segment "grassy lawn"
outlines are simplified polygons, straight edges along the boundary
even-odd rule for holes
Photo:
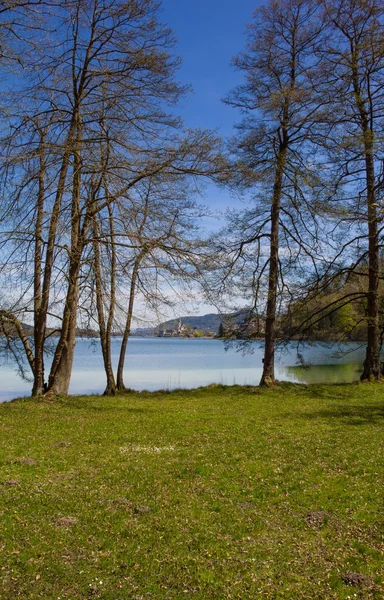
[[[384,598],[383,574],[384,524],[383,456],[384,386],[379,385],[310,386],[306,388],[287,384],[268,391],[251,388],[213,386],[193,391],[134,394],[119,398],[71,397],[50,401],[20,400],[0,406],[0,600],[15,598],[53,600],[99,598],[107,600],[144,599],[311,599]]]

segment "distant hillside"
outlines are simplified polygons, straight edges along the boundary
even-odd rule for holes
[[[92,337],[99,337],[99,332],[95,330],[88,328],[76,328],[76,336],[79,337],[89,338]],[[34,333],[34,329],[33,325],[21,322],[24,332],[27,336],[31,337]],[[15,328],[10,324],[5,326],[7,335],[17,336],[17,332]],[[46,334],[51,334],[52,337],[59,337],[60,330],[53,329],[48,327],[46,330]],[[0,336],[4,336],[4,331],[0,329]]]
[[[150,337],[156,335],[155,330],[155,328],[137,328],[133,330],[132,329],[131,336]],[[123,335],[123,331],[115,334],[119,336]]]
[[[241,312],[231,314],[223,315],[212,313],[201,316],[182,316],[179,318],[170,320],[162,323],[156,328],[156,331],[177,329],[178,325],[180,319],[182,324],[207,334],[211,332],[217,334],[221,323],[222,324],[237,323],[237,324],[242,322],[247,314],[247,311],[239,311]]]
[[[13,336],[17,336],[17,330],[12,324],[8,323],[6,324],[2,324],[1,328],[0,329],[0,336],[8,335]],[[26,335],[29,336],[33,335],[33,328],[34,327],[29,324],[22,322],[21,321],[21,325]]]

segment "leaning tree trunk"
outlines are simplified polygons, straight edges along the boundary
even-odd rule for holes
[[[379,379],[381,375],[380,352],[380,335],[379,312],[379,249],[376,200],[375,187],[374,164],[372,144],[370,144],[370,148],[366,148],[366,154],[365,158],[366,166],[367,193],[368,209],[368,252],[369,274],[369,285],[367,297],[367,344],[366,353],[361,380],[374,380]]]
[[[53,395],[67,395],[71,378],[76,338],[77,315],[79,288],[79,277],[86,229],[87,217],[81,232],[81,219],[80,198],[82,163],[81,159],[82,137],[80,113],[76,113],[76,137],[74,141],[73,154],[72,196],[71,211],[71,250],[68,277],[68,284],[66,300],[64,308],[61,333],[56,349],[51,367],[48,384],[48,392]]]
[[[45,386],[44,377],[44,348],[46,329],[46,316],[42,311],[42,289],[41,284],[42,272],[43,232],[44,202],[45,197],[45,131],[40,131],[39,170],[38,197],[36,211],[35,238],[34,263],[34,348],[35,352],[34,365],[34,378],[32,392],[32,396],[39,396],[43,395]]]
[[[34,379],[34,385],[32,393],[37,396],[43,387],[46,392],[44,382],[44,348],[47,318],[48,313],[53,269],[55,259],[56,239],[57,230],[60,216],[62,201],[65,191],[65,183],[69,167],[71,152],[76,120],[73,116],[67,137],[59,175],[59,179],[55,198],[51,213],[45,255],[45,264],[43,269],[42,264],[39,260],[42,244],[37,243],[37,247],[35,247],[35,267],[37,270],[34,275],[35,283],[35,289],[34,293],[36,302],[34,318],[35,354],[37,361],[36,375]],[[40,196],[38,202],[42,203],[40,216],[43,217],[43,204],[44,200],[41,194],[44,193],[44,181],[40,178],[39,185],[39,192]],[[43,223],[39,224],[39,217],[36,224],[37,232],[41,229]],[[39,160],[43,160],[42,155]]]
[[[265,345],[263,365],[263,371],[260,383],[260,386],[272,386],[275,382],[275,372],[274,368],[275,348],[275,331],[278,281],[279,265],[279,228],[280,208],[282,189],[284,171],[287,155],[287,144],[283,142],[278,156],[273,193],[271,213],[271,226],[268,293],[265,333]]]
[[[124,368],[126,351],[131,328],[132,318],[137,279],[140,262],[142,258],[142,254],[136,258],[132,272],[129,303],[126,320],[126,324],[120,351],[120,353],[117,374],[117,388],[120,392],[125,390],[124,377]]]
[[[113,314],[115,299],[115,264],[114,259],[112,262],[111,271],[111,298],[109,312],[108,323],[105,322],[103,298],[101,263],[99,243],[98,239],[99,233],[97,220],[94,216],[93,227],[94,271],[96,294],[96,305],[97,309],[100,339],[105,372],[107,381],[104,395],[109,396],[116,394],[116,386],[112,364],[111,349],[111,329],[113,318]],[[113,246],[114,241],[113,236],[111,238]]]

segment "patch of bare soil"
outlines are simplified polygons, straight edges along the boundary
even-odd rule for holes
[[[327,521],[329,517],[329,514],[325,511],[312,511],[306,514],[305,518],[306,524],[310,527],[317,529],[322,527]]]
[[[151,512],[151,508],[147,506],[141,505],[134,507],[134,512],[137,514],[142,514]]]
[[[30,465],[37,465],[38,463],[39,462],[34,459],[26,457],[19,457],[14,460],[15,463],[18,463]]]
[[[77,519],[75,517],[67,516],[66,517],[62,517],[58,519],[57,518],[56,525],[63,527],[68,527],[73,525],[77,523]]]
[[[346,572],[342,577],[342,579],[345,584],[357,587],[361,587],[362,586],[372,588],[374,587],[374,582],[372,578],[361,573],[351,572]]]

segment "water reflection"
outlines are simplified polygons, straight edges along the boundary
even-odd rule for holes
[[[333,383],[351,383],[359,380],[362,371],[362,367],[360,363],[348,363],[345,364],[313,365],[305,368],[300,366],[288,366],[281,369],[282,370],[284,379],[288,379],[296,382],[308,384]]]
[[[127,386],[137,390],[149,390],[182,388],[192,388],[213,383],[248,385],[258,385],[261,376],[263,351],[262,344],[255,344],[253,354],[243,355],[233,347],[225,351],[223,342],[218,340],[150,338],[131,338],[129,342],[126,361],[125,382]],[[297,361],[296,347],[292,343],[278,357],[276,369],[277,379],[306,383],[328,383],[351,382],[359,379],[365,350],[356,344],[345,344],[339,357],[334,357],[335,348],[325,344],[313,344],[305,349],[304,358],[314,366],[307,368],[295,366]],[[75,394],[102,393],[105,385],[105,378],[99,340],[78,339],[76,347],[75,357],[70,393]],[[31,384],[20,379],[10,365],[1,365],[0,370],[0,402],[30,394]],[[121,340],[115,337],[112,342],[112,356],[114,367],[117,365]]]

